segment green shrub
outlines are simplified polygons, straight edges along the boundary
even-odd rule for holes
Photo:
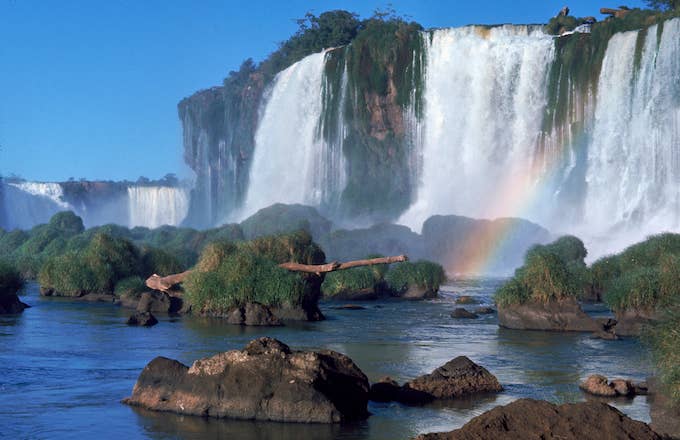
[[[641,267],[625,273],[621,276],[611,281],[608,286],[604,298],[605,302],[615,311],[619,311],[629,309],[647,309],[654,308],[660,298],[660,288],[659,271],[655,268]]]
[[[441,284],[447,281],[443,267],[439,264],[427,261],[419,261],[417,262],[406,262],[397,264],[388,271],[385,279],[390,289],[400,292],[412,286],[416,286],[433,291],[438,291]]]
[[[661,319],[647,328],[643,335],[644,339],[651,348],[653,356],[661,381],[672,399],[676,404],[680,405],[680,350],[677,349],[680,347],[680,304],[676,302],[664,312]]]
[[[365,289],[374,288],[377,283],[382,280],[382,277],[376,278],[377,273],[370,267],[359,267],[350,269],[327,273],[321,288],[324,296],[329,297],[342,293],[355,292]]]
[[[48,259],[42,267],[38,276],[39,283],[43,289],[51,290],[55,293],[62,296],[81,296],[87,293],[98,291],[98,287],[96,276],[92,269],[85,264],[85,260],[80,254],[73,252],[69,252],[64,254]]]
[[[114,294],[118,297],[138,298],[145,291],[149,290],[146,286],[144,281],[141,277],[137,276],[133,276],[121,280],[115,284]]]
[[[0,295],[14,294],[23,287],[24,282],[18,270],[8,263],[0,260]]]
[[[148,277],[153,274],[158,274],[162,276],[165,276],[182,272],[188,268],[182,265],[180,261],[171,253],[161,249],[147,247],[143,247],[141,251],[141,264],[140,273]]]
[[[203,272],[199,270],[192,272],[184,284],[186,298],[193,307],[202,314],[221,315],[226,313],[233,307],[243,305],[249,302],[257,302],[270,306],[279,306],[286,305],[293,306],[302,304],[305,294],[305,284],[301,276],[280,268],[276,263],[265,257],[241,249],[225,255],[214,270]]]
[[[528,250],[525,256],[524,265],[516,270],[514,277],[507,282],[496,292],[495,299],[497,304],[504,306],[532,301],[543,303],[554,300],[581,296],[584,292],[586,286],[590,284],[590,275],[584,262],[587,252],[581,240],[572,236],[564,236],[552,243],[545,245],[537,245]]]

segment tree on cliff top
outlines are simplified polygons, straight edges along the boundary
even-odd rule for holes
[[[650,8],[660,10],[673,10],[680,9],[680,0],[646,0],[646,3]]]

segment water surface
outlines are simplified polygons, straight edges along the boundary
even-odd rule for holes
[[[499,280],[485,279],[452,283],[438,300],[419,302],[380,301],[363,303],[365,310],[334,310],[331,303],[322,305],[327,321],[274,328],[233,327],[215,319],[159,317],[159,324],[151,328],[128,327],[125,323],[130,311],[106,304],[88,304],[38,296],[37,285],[28,285],[23,301],[33,306],[21,315],[0,317],[0,365],[4,366],[0,382],[0,438],[74,438],[84,434],[105,437],[172,439],[222,438],[249,439],[407,439],[419,433],[454,429],[487,410],[525,396],[557,402],[585,400],[577,382],[594,373],[643,381],[650,371],[644,350],[636,340],[606,341],[590,339],[587,334],[565,334],[498,329],[495,314],[475,320],[455,320],[450,317],[456,295],[471,295],[488,305]],[[506,390],[501,394],[421,407],[409,407],[395,403],[371,403],[369,409],[373,415],[365,422],[336,426],[245,422],[207,419],[146,411],[122,405],[119,400],[129,395],[142,368],[156,356],[165,356],[185,363],[223,351],[242,348],[249,340],[261,336],[276,337],[296,349],[330,348],[349,355],[373,382],[386,375],[401,382],[428,372],[459,355],[466,355],[495,374]],[[650,421],[646,396],[617,400],[611,403],[635,419]]]

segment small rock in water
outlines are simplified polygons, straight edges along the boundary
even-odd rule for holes
[[[137,312],[129,317],[128,322],[127,320],[127,325],[136,326],[144,326],[148,327],[156,325],[158,322],[154,315],[149,312]]]
[[[495,309],[494,309],[491,307],[480,307],[476,309],[475,308],[474,313],[479,314],[491,314],[495,313]]]
[[[477,304],[479,301],[474,298],[470,296],[461,296],[457,298],[456,303],[457,304]]]
[[[463,308],[457,308],[451,313],[451,317],[457,319],[473,319],[478,318],[478,315],[474,313],[470,312]]]
[[[630,380],[624,379],[615,379],[610,382],[607,378],[601,375],[591,375],[583,382],[578,386],[584,391],[595,396],[608,397],[626,396],[643,395],[647,394],[647,386],[644,382],[637,384]]]

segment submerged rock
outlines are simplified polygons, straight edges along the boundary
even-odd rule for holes
[[[136,326],[144,326],[148,327],[156,325],[158,322],[154,315],[149,312],[137,312],[128,318],[127,325]]]
[[[340,310],[362,310],[367,309],[364,307],[359,305],[353,304],[348,304],[344,305],[338,306],[333,307],[333,309]]]
[[[377,401],[397,401],[408,404],[423,404],[435,400],[453,399],[478,393],[498,392],[502,391],[502,387],[496,378],[484,368],[476,364],[464,356],[460,356],[435,369],[432,373],[421,376],[407,383],[400,387],[392,378],[385,378],[371,386],[371,399]]]
[[[474,319],[478,318],[478,315],[474,313],[470,312],[464,308],[456,308],[451,314],[452,319],[453,318],[460,319]]]
[[[548,439],[571,440],[615,440],[624,439],[647,440],[662,440],[661,436],[655,432],[645,423],[631,419],[616,409],[606,404],[597,402],[587,402],[557,405],[544,401],[529,399],[521,399],[507,405],[497,407],[474,418],[459,429],[446,433],[435,433],[419,435],[416,440],[467,440],[478,439],[509,440],[524,439],[531,440]]]
[[[479,307],[474,310],[474,313],[478,314],[492,314],[496,312],[496,310],[491,307]]]
[[[558,301],[551,301],[544,303],[533,302],[504,306],[498,308],[499,325],[504,328],[527,330],[541,330],[575,332],[594,332],[602,330],[602,325],[583,311],[575,298],[569,298]]]
[[[431,299],[436,298],[438,294],[438,290],[429,289],[425,287],[413,285],[409,285],[404,291],[396,292],[392,295],[403,299],[412,300]]]
[[[190,368],[174,360],[158,357],[151,361],[140,374],[131,397],[124,399],[124,403],[158,411],[168,411],[182,414],[226,418],[288,422],[321,423],[332,423],[366,418],[369,386],[367,378],[348,356],[329,350],[313,351],[294,351],[280,341],[264,337],[252,341],[242,350],[235,350],[218,354],[212,357],[195,361]]]
[[[456,304],[468,305],[471,304],[476,304],[480,301],[470,296],[464,296],[466,295],[462,296],[461,296],[456,299]]]

